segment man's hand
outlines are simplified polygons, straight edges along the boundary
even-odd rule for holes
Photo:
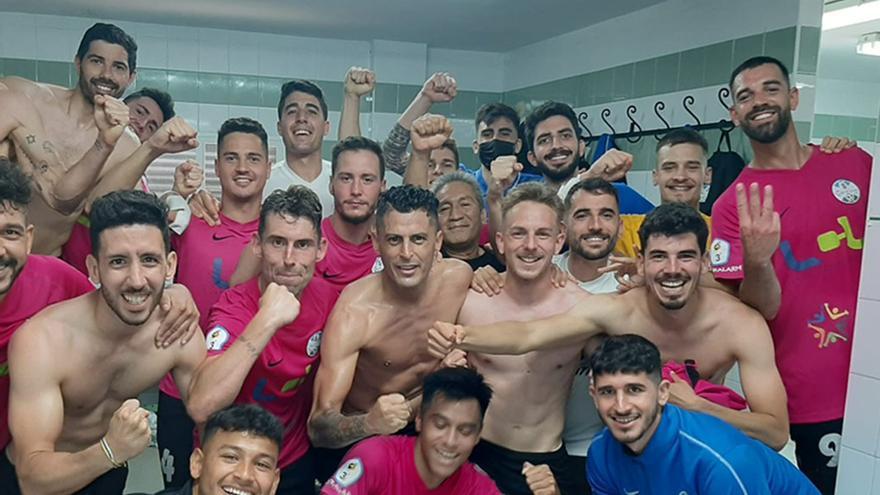
[[[456,81],[449,73],[443,72],[439,72],[434,74],[424,83],[421,94],[428,98],[432,103],[447,102],[452,101],[455,97],[457,93],[457,85]]]
[[[189,197],[188,203],[193,216],[200,218],[205,221],[208,225],[213,227],[220,225],[220,219],[219,215],[220,207],[220,202],[206,190],[199,190]]]
[[[500,192],[502,193],[512,186],[523,168],[522,164],[518,163],[516,155],[506,155],[496,158],[490,163],[491,179],[488,185],[490,190],[496,193]]]
[[[476,270],[472,279],[470,288],[476,292],[484,294],[490,297],[500,294],[503,288],[505,278],[504,274],[499,273],[492,266],[486,265]]]
[[[459,349],[454,349],[443,359],[441,363],[441,367],[449,367],[447,368],[456,367],[468,367],[467,354],[466,352]]]
[[[375,73],[371,70],[367,68],[353,66],[349,68],[345,76],[344,83],[344,91],[345,95],[351,95],[356,97],[360,97],[369,94],[374,90],[375,84]]]
[[[160,348],[167,347],[179,339],[181,345],[185,345],[197,331],[200,331],[199,324],[200,313],[188,289],[183,284],[175,284],[164,291],[160,305],[162,313],[162,319],[156,337],[156,346]]]
[[[129,121],[129,109],[122,101],[112,97],[103,95],[96,95],[94,98],[94,117],[96,125],[99,131],[99,137],[104,144],[112,148],[117,143]]]
[[[747,194],[744,183],[736,183],[736,189],[737,207],[743,251],[743,266],[758,266],[763,264],[770,263],[772,255],[779,246],[781,227],[779,214],[774,211],[773,198],[773,187],[769,185],[764,187],[764,197],[762,203],[758,183],[752,183]]]
[[[558,266],[554,262],[551,265],[551,285],[555,288],[564,288],[568,282],[578,283],[578,280],[574,276],[563,270]]]
[[[267,285],[260,298],[259,305],[259,313],[266,315],[277,329],[291,323],[298,317],[300,310],[300,303],[294,294],[289,291],[286,287],[273,282]]]
[[[706,400],[698,396],[688,381],[679,377],[673,372],[671,375],[672,379],[669,390],[669,403],[691,411],[700,411],[700,405]]]
[[[560,492],[553,474],[548,465],[544,464],[535,466],[528,462],[524,462],[522,472],[526,479],[526,482],[533,495],[559,495]]]
[[[370,433],[382,435],[387,435],[392,434],[400,430],[406,426],[412,417],[412,409],[410,404],[402,394],[395,393],[380,396],[376,401],[367,414],[365,421],[367,429]]]
[[[463,337],[463,327],[455,324],[437,321],[428,332],[428,337],[429,353],[434,357],[441,360],[446,358],[454,349],[457,344],[460,344]]]
[[[579,179],[582,180],[590,178],[601,178],[609,182],[617,181],[624,178],[627,172],[632,168],[633,162],[633,155],[616,149],[609,149],[606,153],[601,156],[588,170],[579,174]]]
[[[177,153],[193,149],[198,146],[197,131],[180,116],[175,116],[167,121],[147,140],[147,144],[155,151],[161,153]]]
[[[453,131],[453,127],[447,118],[441,115],[425,114],[414,121],[411,130],[411,139],[413,150],[416,152],[428,153],[432,150],[440,148],[443,144],[451,135]]]
[[[603,274],[613,272],[618,283],[618,293],[624,293],[641,286],[644,285],[644,277],[638,274],[637,258],[622,256],[611,255],[609,258],[609,264],[598,269],[598,272]]]
[[[847,149],[851,148],[857,145],[857,141],[844,137],[825,136],[820,145],[820,151],[821,151],[827,154],[835,154]]]
[[[116,461],[122,463],[136,457],[148,447],[151,439],[151,432],[149,424],[149,412],[141,407],[138,399],[128,399],[116,410],[110,420],[105,439],[111,450]]]
[[[176,167],[174,177],[174,182],[172,190],[184,198],[187,198],[195,192],[202,183],[204,176],[204,172],[197,162],[190,160],[186,160]]]

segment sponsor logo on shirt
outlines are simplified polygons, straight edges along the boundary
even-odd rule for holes
[[[363,474],[363,464],[359,458],[355,458],[348,461],[338,469],[333,478],[335,482],[343,488],[351,486],[361,478]]]
[[[319,351],[322,338],[322,331],[317,331],[309,340],[307,344],[306,350],[308,357],[315,357]]]
[[[822,349],[839,341],[849,341],[850,312],[824,303],[817,313],[807,322],[807,327],[813,332],[813,336],[818,340],[818,348]]]
[[[207,349],[210,351],[220,351],[228,340],[229,338],[229,333],[223,326],[215,326],[208,334],[206,340]]]
[[[715,239],[710,246],[710,258],[712,266],[719,266],[727,264],[730,258],[730,246],[729,242],[722,239]]]
[[[851,181],[846,179],[837,179],[832,185],[832,192],[836,199],[842,203],[849,205],[857,203],[861,196],[859,187]]]
[[[0,363],[0,377],[8,376],[9,374],[9,370],[8,363]]]

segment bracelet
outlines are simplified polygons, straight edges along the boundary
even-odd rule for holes
[[[108,459],[114,468],[120,468],[125,466],[128,464],[125,462],[119,463],[121,462],[116,461],[113,453],[107,441],[106,442],[106,437],[101,437],[100,444],[102,449],[105,455]]]

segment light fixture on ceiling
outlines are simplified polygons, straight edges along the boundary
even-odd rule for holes
[[[856,48],[856,52],[863,55],[880,56],[880,32],[872,32],[860,36]]]
[[[873,0],[860,0],[857,5],[852,6],[825,12],[822,18],[822,24],[821,29],[824,31],[835,29],[880,19],[880,1]]]

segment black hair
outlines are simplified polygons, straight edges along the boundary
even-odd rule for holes
[[[153,88],[142,88],[124,98],[123,102],[127,104],[137,99],[144,98],[152,99],[159,107],[163,115],[163,122],[167,121],[175,116],[174,103],[170,94],[166,92]]]
[[[281,119],[287,97],[294,92],[302,92],[313,96],[318,100],[324,119],[328,119],[328,107],[324,98],[324,94],[320,87],[310,81],[304,80],[293,80],[287,82],[282,85],[280,97],[277,110],[279,120]]]
[[[241,432],[254,436],[269,439],[281,450],[284,429],[279,419],[256,404],[236,404],[216,412],[207,419],[202,440],[202,446],[206,445],[211,437],[219,431],[234,433]]]
[[[661,381],[661,367],[662,363],[659,350],[653,343],[641,336],[633,334],[607,337],[592,355],[590,361],[593,379],[599,376],[619,373],[628,374],[634,374],[645,373],[657,383]]]
[[[32,193],[31,179],[22,170],[20,166],[4,157],[0,157],[0,208],[4,209],[11,206],[13,209],[20,210],[26,209],[30,202]]]
[[[705,138],[698,132],[685,126],[684,128],[675,129],[665,134],[657,143],[655,151],[659,151],[663,146],[673,146],[686,143],[693,144],[700,146],[705,154],[708,153],[708,144]]]
[[[92,244],[92,254],[97,256],[100,250],[100,236],[102,232],[108,229],[124,226],[141,225],[153,226],[160,230],[163,240],[166,253],[170,252],[171,247],[167,219],[168,207],[153,194],[137,190],[118,190],[107,194],[98,199],[93,203],[90,215],[90,236]]]
[[[218,132],[217,145],[218,154],[224,139],[228,134],[236,132],[251,134],[259,137],[261,141],[268,161],[268,139],[267,134],[262,125],[257,121],[253,119],[245,117],[237,117],[226,120],[221,126]]]
[[[569,189],[564,200],[564,209],[566,212],[570,210],[574,195],[579,191],[589,192],[594,195],[609,195],[613,197],[619,213],[619,196],[616,188],[609,182],[600,178],[589,178],[577,182]]]
[[[438,210],[439,202],[433,193],[425,189],[410,185],[403,185],[390,188],[379,197],[376,213],[377,228],[384,228],[384,217],[391,211],[396,211],[400,213],[408,213],[421,210],[427,214],[432,225],[439,227]]]
[[[81,62],[88,52],[91,42],[99,40],[122,46],[127,51],[129,71],[132,74],[136,69],[137,50],[138,48],[136,43],[132,37],[116,25],[105,23],[96,23],[85,32],[78,47],[76,56]]]
[[[321,237],[322,206],[319,198],[315,192],[308,187],[300,185],[292,185],[286,190],[275,190],[263,201],[260,212],[258,233],[262,237],[264,233],[268,215],[274,214],[285,217],[308,219],[313,225],[320,241]]]
[[[460,159],[456,141],[449,137],[446,141],[444,141],[439,149],[446,149],[450,151],[453,155],[457,167],[459,165]]]
[[[662,204],[646,215],[645,219],[639,229],[639,237],[643,254],[647,248],[648,239],[652,236],[659,235],[669,237],[684,234],[692,233],[696,235],[701,255],[705,253],[708,236],[708,228],[706,222],[698,210],[688,205],[676,203],[672,204]]]
[[[481,422],[489,405],[493,392],[491,388],[484,380],[483,376],[471,369],[462,367],[447,367],[429,374],[424,378],[423,387],[423,395],[421,407],[422,415],[426,412],[437,397],[456,402],[473,399],[479,403]]]
[[[743,62],[732,71],[729,81],[729,87],[731,92],[735,94],[734,86],[734,81],[739,74],[747,70],[756,68],[762,65],[769,64],[776,65],[782,73],[786,86],[790,87],[790,78],[789,71],[785,64],[776,58],[764,55],[752,57]]]
[[[557,217],[557,222],[562,222],[564,217],[564,211],[562,202],[559,197],[557,192],[548,186],[541,182],[530,182],[520,185],[512,189],[502,200],[502,218],[506,218],[510,210],[520,203],[529,201],[544,205],[552,209]]]
[[[530,112],[524,122],[525,132],[525,136],[529,149],[534,150],[534,143],[536,128],[542,122],[554,116],[561,116],[569,120],[576,136],[580,139],[580,129],[576,115],[572,107],[564,103],[552,101],[547,101]]]
[[[344,152],[365,150],[374,153],[378,159],[380,168],[379,173],[380,180],[384,179],[386,166],[384,157],[381,146],[377,142],[365,137],[359,136],[351,136],[339,142],[333,147],[331,154],[331,172],[334,177],[338,168],[339,156]]]
[[[520,122],[520,117],[515,109],[501,102],[486,103],[478,109],[475,120],[475,128],[479,129],[480,123],[484,123],[488,126],[492,124],[500,118],[506,118],[511,122],[518,133]]]

